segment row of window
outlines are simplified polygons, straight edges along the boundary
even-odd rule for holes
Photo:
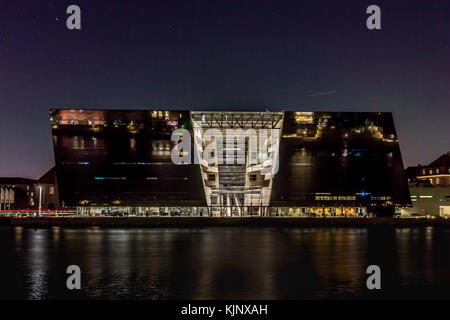
[[[436,174],[445,173],[445,171],[442,172],[441,173],[439,168],[435,168],[437,169],[422,169],[421,173],[423,174],[421,175],[431,174],[429,175]],[[450,168],[448,168],[447,171],[447,173],[450,173]]]
[[[435,177],[437,178],[431,179],[432,178],[428,179],[432,185],[433,184],[440,185],[441,183],[442,182],[443,184],[447,184],[446,183],[444,178],[443,181],[441,181],[439,177]]]
[[[214,174],[209,174],[208,177],[208,181],[215,181],[216,179],[216,175]],[[249,179],[251,181],[256,181],[257,179],[257,175],[255,174],[250,174]]]
[[[164,117],[167,120],[169,120],[169,111],[164,111],[158,110],[160,111],[152,111],[151,113],[151,117],[154,118],[160,118]],[[179,115],[180,119],[182,116],[181,112]]]
[[[187,180],[190,178],[186,177],[146,177],[146,180]],[[108,177],[96,176],[95,175],[94,180],[127,180],[127,177]]]
[[[315,200],[321,200],[325,201],[336,200],[340,200],[349,201],[356,200],[356,196],[315,196]]]

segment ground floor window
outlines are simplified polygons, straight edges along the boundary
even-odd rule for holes
[[[77,212],[79,215],[88,216],[130,217],[132,216],[141,217],[236,217],[251,217],[255,216],[268,217],[365,217],[369,215],[368,210],[363,207],[279,207],[257,206],[220,206],[216,204],[208,207],[171,207],[167,206],[159,207],[122,207],[118,206],[102,207],[78,207]]]

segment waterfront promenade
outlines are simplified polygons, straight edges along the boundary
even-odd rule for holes
[[[149,218],[145,217],[5,217],[0,219],[1,225],[21,226],[30,227],[50,227],[54,226],[69,227],[89,227],[93,226],[102,227],[179,227],[187,228],[206,227],[279,227],[285,228],[296,227],[361,227],[384,226],[406,227],[425,226],[435,226],[450,227],[450,219],[434,218],[374,218],[307,218],[285,217],[177,217],[153,217]]]

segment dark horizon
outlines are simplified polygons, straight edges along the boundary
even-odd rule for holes
[[[154,1],[145,3],[112,1],[107,3],[78,0],[74,1],[29,1],[22,3],[5,3],[0,6],[0,147],[0,176],[38,178],[55,164],[48,110],[52,108],[149,109],[237,109],[278,111],[282,109],[295,111],[392,112],[405,167],[431,162],[449,150],[449,131],[448,127],[450,94],[449,21],[450,3],[446,1],[376,1],[381,10],[382,30],[367,30],[365,10],[371,1],[230,1]],[[71,31],[66,28],[66,9],[71,3],[81,7],[82,30]]]

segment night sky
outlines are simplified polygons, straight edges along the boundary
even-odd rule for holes
[[[48,108],[92,108],[151,109],[157,107],[198,110],[202,109],[223,110],[239,107],[250,110],[337,111],[393,111],[405,166],[428,163],[450,149],[449,121],[450,117],[450,67],[449,50],[450,28],[450,1],[399,1],[310,1],[216,0],[194,1],[56,1],[16,1],[0,0],[0,176],[39,177],[54,164]],[[66,28],[66,9],[71,3],[81,7],[82,30],[72,32]],[[380,5],[382,30],[367,30],[366,25],[366,7],[371,4]]]

